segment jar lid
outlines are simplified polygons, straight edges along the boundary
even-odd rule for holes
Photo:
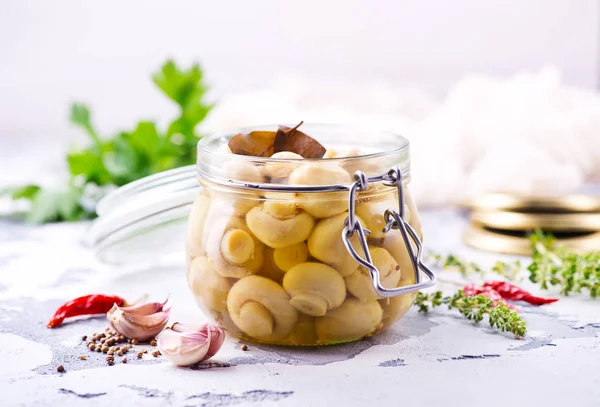
[[[478,249],[500,253],[526,256],[530,256],[532,252],[531,243],[529,238],[526,233],[519,233],[495,230],[480,225],[470,224],[465,230],[463,234],[463,240],[467,245]],[[583,253],[596,250],[600,243],[600,232],[588,232],[586,233],[565,234],[555,235],[556,243],[564,245],[570,250],[577,252]]]
[[[186,222],[190,209],[199,188],[197,181],[195,166],[188,166],[167,171],[143,178],[119,188],[110,193],[97,204],[98,218],[94,221],[84,237],[84,243],[93,248],[101,261],[111,264],[146,266],[146,263],[155,265],[163,259],[169,263],[171,257],[184,258],[183,253]]]
[[[492,211],[487,211],[478,210],[471,212],[469,217],[471,222],[477,224],[494,229],[512,231],[528,231],[539,229],[550,232],[600,231],[600,213],[536,213],[514,212],[504,210]]]

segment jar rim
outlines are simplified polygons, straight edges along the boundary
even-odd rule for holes
[[[410,178],[410,144],[407,138],[395,133],[357,126],[326,123],[304,123],[301,128],[304,132],[319,141],[325,148],[342,151],[346,150],[346,155],[357,147],[361,153],[357,155],[342,156],[330,158],[281,158],[249,156],[237,154],[233,154],[224,147],[234,135],[258,130],[269,131],[277,131],[278,125],[251,126],[232,130],[213,133],[202,138],[197,144],[197,168],[200,178],[219,180],[225,183],[239,182],[244,183],[254,183],[258,180],[237,178],[232,181],[231,174],[223,168],[230,164],[237,164],[244,165],[251,164],[258,167],[286,163],[296,166],[313,165],[317,163],[352,168],[351,175],[358,169],[369,176],[380,175],[387,172],[394,166],[399,168],[406,183]],[[284,180],[272,179],[260,185],[285,183]]]
[[[322,160],[326,160],[330,162],[377,158],[401,152],[410,148],[410,143],[407,138],[399,134],[382,130],[367,129],[361,126],[345,125],[330,123],[303,123],[301,130],[310,127],[319,127],[366,131],[388,136],[398,141],[399,146],[391,150],[382,151],[345,157],[319,158],[284,158],[262,157],[249,156],[237,154],[232,154],[237,158],[244,160],[259,160],[266,163],[271,162],[294,162],[307,161],[317,162]],[[214,132],[206,136],[199,140],[197,145],[198,159],[200,156],[200,152],[231,158],[231,153],[210,147],[210,143],[218,139],[224,139],[229,138],[237,134],[260,130],[276,130],[279,125],[269,124],[271,125],[264,125],[248,126],[226,131]],[[283,126],[293,127],[295,125],[287,123]]]

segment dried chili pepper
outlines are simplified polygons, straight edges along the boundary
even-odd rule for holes
[[[483,286],[494,290],[504,299],[514,301],[524,301],[533,305],[542,305],[552,303],[558,301],[558,298],[545,298],[536,296],[511,283],[503,281],[488,281],[483,284]]]
[[[127,302],[122,298],[117,296],[110,296],[98,294],[93,294],[84,296],[71,300],[59,307],[47,325],[50,328],[58,327],[62,324],[65,318],[85,315],[89,315],[106,313],[111,309],[114,304],[121,306]]]

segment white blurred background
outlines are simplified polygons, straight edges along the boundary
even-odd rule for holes
[[[361,0],[299,1],[160,1],[0,0],[0,170],[5,181],[21,181],[39,175],[39,165],[12,172],[13,164],[27,162],[36,148],[56,160],[43,175],[51,178],[59,171],[60,157],[70,141],[84,140],[67,122],[69,104],[76,99],[90,104],[96,124],[105,135],[145,118],[166,121],[175,109],[154,87],[149,76],[169,56],[181,64],[200,61],[212,86],[212,96],[219,104],[205,126],[207,130],[270,122],[309,120],[355,122],[406,134],[413,144],[414,188],[421,203],[444,203],[489,190],[558,193],[577,191],[600,176],[600,103],[597,92],[599,73],[600,4],[594,0],[536,0],[374,1]]]

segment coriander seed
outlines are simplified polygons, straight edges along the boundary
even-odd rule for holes
[[[57,367],[57,371],[60,373],[64,373],[65,371],[65,367],[64,369],[63,365],[58,365]]]
[[[244,343],[241,347],[241,350],[246,351],[248,350],[248,346],[245,344]]]

